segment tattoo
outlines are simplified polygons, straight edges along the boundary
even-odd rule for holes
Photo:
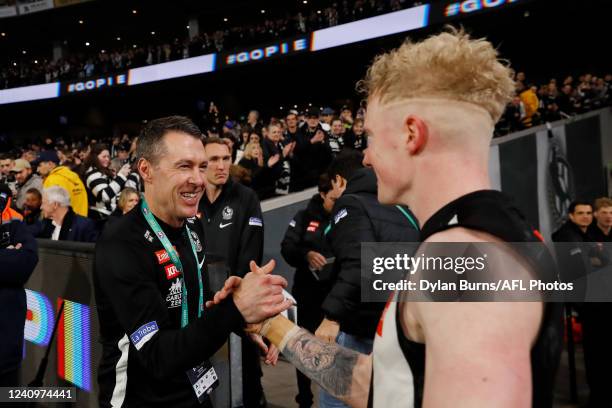
[[[315,381],[332,395],[339,398],[350,396],[353,376],[353,371],[358,359],[359,353],[336,344],[323,341],[315,337],[302,328],[287,344],[282,354],[297,368],[308,377]]]

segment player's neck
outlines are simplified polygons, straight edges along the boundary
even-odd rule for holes
[[[466,162],[455,163],[455,164],[436,166],[437,168],[424,169],[419,173],[428,175],[414,182],[414,186],[402,202],[409,204],[422,226],[439,210],[451,202],[463,196],[476,191],[491,189],[491,185],[488,173],[488,167]]]
[[[603,232],[606,236],[609,235],[611,228],[610,226],[606,227],[599,223],[597,223],[598,228]]]
[[[214,203],[221,193],[223,188],[223,185],[215,185],[209,182],[206,186],[205,192],[208,199],[211,204]]]

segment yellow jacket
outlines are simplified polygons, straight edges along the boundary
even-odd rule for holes
[[[88,213],[88,199],[87,192],[83,183],[77,174],[65,166],[58,166],[50,172],[43,182],[43,187],[46,188],[53,186],[59,186],[64,188],[69,192],[72,207],[74,212],[82,216],[87,217]]]

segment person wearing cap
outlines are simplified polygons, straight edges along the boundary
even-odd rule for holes
[[[322,123],[324,123],[330,125],[335,114],[335,112],[332,108],[328,107],[325,107],[321,112],[320,116]]]
[[[293,191],[300,191],[306,188],[317,185],[320,174],[324,173],[327,167],[332,162],[332,153],[329,144],[328,136],[321,126],[318,110],[311,109],[305,113],[306,119],[306,124],[300,128],[303,137],[297,139],[296,146],[294,150],[294,159],[293,164],[295,167],[294,176],[291,181]]]
[[[15,178],[17,182],[17,194],[15,198],[15,205],[18,210],[23,211],[26,198],[27,191],[33,188],[42,193],[43,187],[43,182],[41,177],[37,174],[33,174],[30,163],[26,160],[22,159],[16,159],[14,165],[11,171],[15,174]]]
[[[86,217],[88,213],[88,201],[87,192],[83,183],[77,174],[71,170],[66,166],[59,165],[59,158],[55,150],[48,150],[40,153],[39,157],[34,163],[38,165],[38,173],[43,179],[43,186],[45,189],[53,186],[59,186],[64,188],[70,194],[70,203],[72,208],[76,214]]]

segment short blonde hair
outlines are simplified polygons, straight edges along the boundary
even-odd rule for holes
[[[363,80],[359,82],[358,89],[371,97],[378,98],[381,104],[412,98],[441,98],[470,103],[485,109],[495,123],[499,120],[507,104],[512,98],[515,88],[512,71],[506,63],[498,59],[498,52],[487,39],[472,39],[466,32],[447,26],[447,31],[430,37],[422,42],[414,43],[407,39],[402,46],[390,52],[376,57]]]

